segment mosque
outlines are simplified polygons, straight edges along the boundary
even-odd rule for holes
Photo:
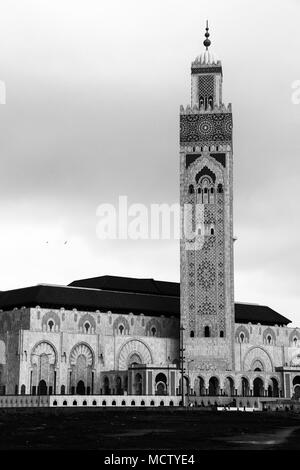
[[[43,284],[0,292],[0,398],[9,397],[80,397],[100,397],[104,397],[101,403],[106,405],[108,398],[124,402],[124,397],[142,398],[145,405],[147,397],[170,397],[173,405],[181,397],[200,403],[225,397],[229,399],[284,398],[300,398],[300,329],[289,326],[290,320],[265,305],[234,302],[233,231],[233,154],[231,105],[225,105],[222,96],[223,71],[221,62],[212,55],[209,30],[207,25],[203,52],[191,63],[191,105],[180,108],[180,202],[182,208],[188,207],[181,219],[180,266],[180,283],[110,276],[76,280],[65,286]],[[188,218],[191,230],[185,230]]]

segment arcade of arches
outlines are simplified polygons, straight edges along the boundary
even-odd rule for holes
[[[260,377],[256,377],[252,380],[245,376],[242,377],[236,382],[233,377],[229,376],[225,377],[221,383],[220,379],[216,376],[213,376],[206,380],[200,376],[195,379],[194,388],[189,389],[191,394],[197,396],[237,396],[248,397],[252,396],[263,397],[267,396],[270,397],[280,397],[280,391],[279,380],[273,376],[269,379],[264,379]],[[300,394],[300,375],[299,377],[299,396]]]

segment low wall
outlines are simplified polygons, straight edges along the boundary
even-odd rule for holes
[[[262,405],[261,401],[264,397],[242,397],[236,396],[232,397],[218,396],[191,396],[188,401],[195,406],[211,406],[216,405],[219,407],[232,404],[231,405],[240,408],[248,408],[262,410]]]
[[[178,406],[181,400],[181,396],[161,396],[125,395],[88,395],[90,396],[82,395],[58,395],[56,396],[50,396],[50,402],[49,406],[56,406],[60,407],[67,406],[99,406],[103,407],[108,406],[159,406]]]
[[[20,395],[8,395],[6,396],[0,396],[0,408],[5,408],[10,407],[8,408],[25,407],[50,407],[50,396],[42,396]]]
[[[181,396],[151,396],[107,395],[60,395],[42,396],[20,395],[9,395],[5,396],[0,396],[0,408],[23,407],[65,407],[86,406],[93,407],[128,406],[178,406],[181,400]]]
[[[167,396],[145,395],[53,395],[49,396],[13,395],[7,395],[5,396],[0,396],[0,408],[21,407],[79,407],[83,406],[92,407],[109,407],[113,406],[122,407],[138,407],[143,406],[147,407],[170,406],[181,406],[181,396]],[[262,409],[262,402],[263,398],[253,397],[249,397],[199,396],[201,397],[192,396],[190,397],[185,397],[185,405],[192,404],[196,407],[222,406],[227,405],[235,406],[241,408],[249,408]]]

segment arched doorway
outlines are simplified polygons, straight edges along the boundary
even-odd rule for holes
[[[109,379],[106,375],[104,378],[103,386],[104,384],[104,395],[109,395],[110,393],[110,386]]]
[[[186,395],[188,394],[189,386],[189,381],[188,377],[184,376],[183,385],[183,394]],[[181,395],[182,393],[182,380],[180,377],[179,384],[179,391]]]
[[[295,376],[293,380],[293,392],[294,390],[293,396],[295,399],[299,399],[300,397],[300,376]]]
[[[257,397],[265,396],[264,395],[264,386],[263,382],[261,378],[258,377],[254,379],[253,384],[253,395]]]
[[[215,377],[211,377],[209,380],[209,395],[211,396],[215,396],[219,395],[219,380]]]
[[[234,385],[234,381],[233,381],[232,377],[226,377],[224,381],[224,387],[223,392],[224,390],[224,395],[229,396],[234,396],[235,389]]]
[[[156,376],[155,380],[156,386],[156,395],[166,395],[167,391],[167,378],[165,374],[161,373],[160,373]]]
[[[246,397],[250,395],[250,391],[249,380],[247,378],[243,377],[242,376],[241,385],[241,392],[243,397]]]
[[[300,397],[300,386],[298,383],[294,388],[294,397],[295,399],[299,399]]]
[[[36,344],[33,348],[30,354],[31,365],[32,367],[30,373],[31,393],[44,394],[42,395],[50,394],[54,391],[55,394],[56,390],[56,353],[52,344],[43,341]]]
[[[205,383],[203,378],[199,376],[199,377],[196,379],[194,388],[197,394],[197,395],[201,396],[205,396]]]
[[[45,381],[46,380],[40,380],[38,387],[38,394],[41,395],[47,395],[47,385]]]
[[[123,394],[122,385],[121,377],[119,376],[117,376],[116,379],[116,394],[119,395]]]
[[[76,390],[76,394],[81,395],[85,395],[85,391],[86,391],[84,382],[81,379],[77,384]]]
[[[94,375],[93,367],[94,359],[94,354],[90,346],[84,343],[77,343],[72,349],[70,353],[70,365],[71,369],[70,378],[70,385],[71,393],[86,394],[93,393]],[[77,391],[79,388],[79,392]],[[81,381],[83,384],[82,386]]]
[[[134,393],[137,395],[141,395],[142,393],[142,377],[140,373],[137,373],[134,378]]]
[[[272,396],[275,397],[279,397],[279,385],[277,379],[273,378],[271,378],[272,384]]]

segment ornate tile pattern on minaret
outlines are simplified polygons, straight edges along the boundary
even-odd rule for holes
[[[207,368],[209,364],[221,370],[234,368],[233,338],[234,324],[233,285],[232,178],[232,120],[231,105],[225,106],[222,102],[222,64],[214,59],[207,46],[205,52],[192,63],[192,82],[191,105],[186,108],[181,107],[180,117],[181,187],[182,226],[181,253],[181,321],[185,329],[184,338],[187,359],[193,363],[192,367],[196,369]],[[192,232],[187,234],[186,225],[188,218],[186,214],[190,214]]]

